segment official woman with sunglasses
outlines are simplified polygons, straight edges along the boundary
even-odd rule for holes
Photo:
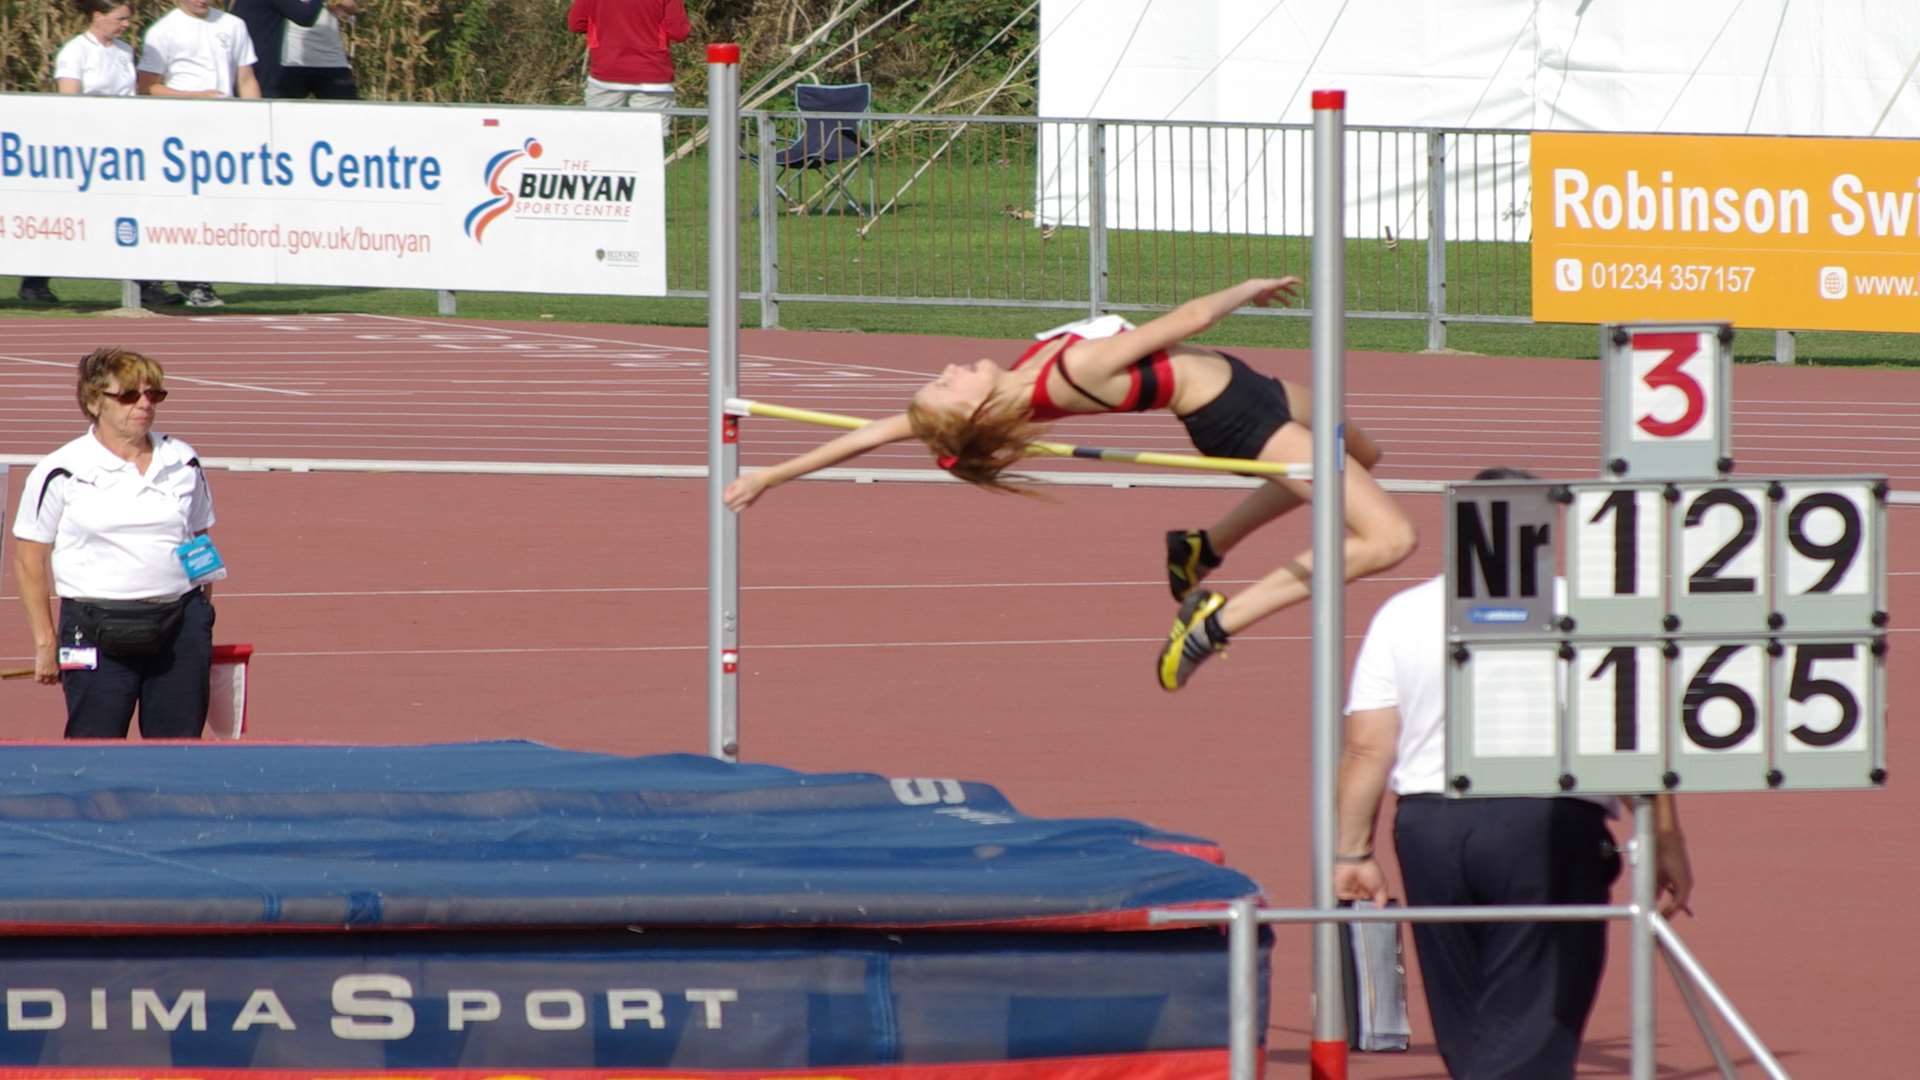
[[[192,447],[153,429],[156,412],[168,395],[161,364],[129,349],[102,348],[81,359],[76,396],[91,429],[44,458],[30,473],[17,510],[15,568],[34,643],[35,680],[65,689],[67,738],[125,738],[137,706],[144,738],[199,738],[208,709],[213,623],[211,581],[226,574],[206,534],[215,521],[210,491]],[[55,594],[60,598],[57,620],[50,607]]]

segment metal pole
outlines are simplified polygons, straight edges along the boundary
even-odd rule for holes
[[[1230,1022],[1229,1046],[1230,1080],[1257,1080],[1260,1074],[1257,1057],[1261,1034],[1258,1021],[1258,941],[1260,930],[1257,899],[1249,897],[1234,901],[1231,906],[1232,918],[1228,925],[1229,936]]]
[[[1106,214],[1104,124],[1096,120],[1089,122],[1087,129],[1090,141],[1087,158],[1089,176],[1088,205],[1089,316],[1100,316],[1106,303],[1108,266],[1107,237],[1105,221]]]
[[[740,49],[736,43],[708,45],[709,88],[709,230],[709,393],[708,414],[709,636],[708,647],[709,754],[724,761],[736,761],[739,751],[738,708],[738,664],[739,602],[737,517],[724,506],[723,490],[738,474],[737,418],[727,415],[724,404],[738,392],[738,315],[739,293],[738,219],[738,86]]]
[[[1636,911],[1631,906],[1554,904],[1546,905],[1500,905],[1457,907],[1452,906],[1324,909],[1317,908],[1259,909],[1256,917],[1262,924],[1347,923],[1422,923],[1437,922],[1464,923],[1632,921]],[[1205,909],[1156,909],[1149,912],[1149,923],[1155,926],[1189,924],[1230,924],[1235,917],[1230,905]]]
[[[761,312],[760,326],[764,329],[779,328],[778,274],[779,210],[775,202],[773,118],[764,112],[756,117],[756,135],[758,147],[756,177],[756,205],[758,209],[758,222]]]
[[[1779,364],[1792,365],[1796,363],[1797,357],[1797,345],[1795,332],[1790,330],[1775,330],[1775,340],[1774,361]]]
[[[1771,1080],[1790,1080],[1788,1074],[1721,990],[1664,919],[1656,914],[1649,919],[1649,926],[1671,959],[1690,976],[1695,986],[1708,997],[1728,1026],[1743,1043]]]
[[[1313,907],[1329,911],[1335,909],[1331,868],[1337,834],[1334,807],[1344,673],[1344,391],[1344,90],[1313,91],[1315,226],[1310,283],[1314,407],[1312,521],[1312,755]],[[1311,1073],[1313,1080],[1345,1080],[1347,1062],[1343,980],[1337,923],[1327,922],[1314,926],[1314,986]]]
[[[138,310],[142,307],[141,298],[141,289],[138,281],[132,280],[121,280],[121,308]]]
[[[1657,894],[1657,875],[1652,798],[1637,795],[1632,800],[1634,823],[1632,892],[1635,915],[1630,924],[1630,956],[1631,1080],[1655,1080],[1655,972],[1654,940],[1651,919]]]
[[[1666,949],[1659,949],[1659,954],[1667,965],[1676,987],[1724,1080],[1737,1080],[1737,1073],[1718,1035],[1713,1028],[1711,1018],[1704,1007],[1690,979]]]
[[[1444,319],[1446,312],[1446,156],[1444,132],[1431,131],[1427,133],[1428,197],[1427,280],[1428,315],[1427,328],[1427,351],[1438,351],[1446,348],[1447,328]]]
[[[436,290],[436,308],[438,316],[449,317],[457,315],[458,311],[456,290]]]
[[[10,464],[0,463],[0,512],[4,512],[8,504],[11,468]],[[6,551],[7,545],[6,536],[11,528],[0,528],[0,569],[6,566]]]

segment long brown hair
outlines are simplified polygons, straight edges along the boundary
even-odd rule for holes
[[[1044,426],[1034,423],[1025,404],[1004,395],[991,395],[969,413],[929,408],[914,400],[906,411],[914,434],[933,451],[942,466],[957,478],[991,491],[1029,495],[1037,494],[1024,486],[1010,483],[1002,475],[1021,460],[1025,450],[1037,437]]]

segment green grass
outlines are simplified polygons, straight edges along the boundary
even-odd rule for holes
[[[1032,219],[1035,157],[1032,128],[977,124],[948,147],[948,130],[930,125],[882,145],[870,179],[855,177],[857,195],[894,205],[870,224],[859,213],[820,213],[818,174],[781,178],[791,200],[771,222],[754,213],[755,166],[741,162],[741,288],[758,291],[762,235],[777,235],[780,293],[855,297],[961,299],[965,306],[782,301],[779,321],[785,328],[1017,338],[1087,309],[1089,230],[1082,228],[1039,229]],[[1305,237],[1115,229],[1108,233],[1108,303],[1162,308],[1255,275],[1307,274],[1312,245]],[[461,318],[697,326],[706,324],[705,301],[464,292],[458,299]],[[1523,317],[1530,311],[1529,248],[1525,243],[1451,242],[1448,246],[1448,308],[1451,315]],[[1364,239],[1346,243],[1348,311],[1423,312],[1426,308],[1426,243]],[[436,295],[420,290],[221,285],[229,314],[356,313],[436,317]],[[704,290],[707,270],[706,157],[696,152],[667,168],[667,279],[674,290]],[[1450,323],[1446,343],[1454,351],[1517,356],[1592,357],[1598,333],[1588,326]],[[1796,351],[1804,364],[1920,366],[1920,339],[1912,335],[1819,333],[1799,335]],[[61,278],[54,286],[68,304],[52,310],[14,301],[17,279],[0,278],[0,315],[92,314],[118,307],[118,282]],[[1307,347],[1308,319],[1240,315],[1202,339],[1219,345]],[[1417,353],[1427,344],[1424,320],[1351,319],[1346,340],[1351,349]],[[1755,329],[1739,333],[1734,350],[1741,361],[1771,361],[1775,335]],[[760,302],[742,296],[742,326],[759,326]],[[1062,303],[1058,310],[1007,307],[1006,302]]]

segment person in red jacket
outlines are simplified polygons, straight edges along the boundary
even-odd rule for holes
[[[691,29],[683,0],[572,0],[567,22],[571,31],[585,34],[590,63],[584,98],[588,107],[662,110],[675,107],[674,70],[669,45],[687,39]]]

